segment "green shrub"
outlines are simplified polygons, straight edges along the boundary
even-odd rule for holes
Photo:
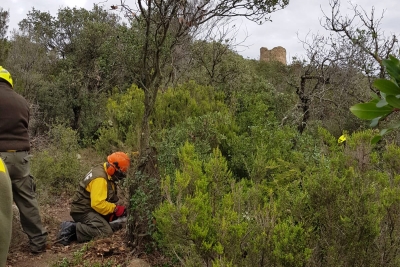
[[[197,84],[193,81],[191,81],[174,88],[170,88],[158,95],[156,106],[156,113],[154,116],[154,126],[159,129],[171,128],[183,122],[188,118],[193,118],[206,115],[206,114],[216,112],[226,112],[228,109],[224,102],[224,94],[217,92],[212,86],[202,86]]]
[[[262,257],[263,249],[263,243],[268,243],[269,234],[263,235],[264,239],[259,237],[259,232],[253,231],[264,227],[257,227],[259,222],[255,215],[255,210],[263,213],[267,212],[265,200],[269,200],[268,196],[264,199],[262,192],[256,192],[259,187],[249,188],[246,182],[235,182],[224,158],[218,149],[214,149],[207,159],[201,161],[192,144],[186,143],[179,151],[180,167],[173,176],[167,176],[162,182],[162,190],[165,200],[156,210],[154,215],[157,220],[157,232],[154,237],[166,251],[173,252],[180,258],[184,266],[196,266],[213,263],[217,266],[249,266],[250,262],[257,263]]]
[[[118,150],[120,150],[120,148],[124,146],[122,141],[119,138],[118,129],[113,127],[103,127],[98,130],[99,137],[95,142],[94,146],[97,153],[100,154],[107,155]]]
[[[59,193],[61,192],[73,190],[78,182],[84,175],[87,170],[82,168],[79,158],[79,151],[78,140],[76,131],[72,130],[71,128],[60,125],[54,125],[49,132],[49,138],[50,142],[48,146],[37,151],[33,152],[32,164],[31,166],[32,174],[36,177],[39,190]]]
[[[135,85],[132,85],[125,93],[116,93],[111,97],[109,99],[107,105],[107,117],[108,115],[107,123],[100,128],[97,133],[99,136],[95,143],[96,151],[103,154],[108,154],[117,150],[125,150],[126,147],[132,148],[132,150],[137,150],[141,123],[144,108],[143,105],[144,92]]]
[[[277,259],[279,266],[291,267],[292,266],[304,266],[311,256],[312,251],[313,250],[307,247],[308,233],[303,227],[302,223],[294,223],[292,219],[289,217],[276,225],[274,229],[274,233],[273,237],[274,243],[274,247],[273,254]]]
[[[225,153],[229,153],[229,145],[227,142],[231,137],[235,135],[235,125],[232,117],[229,113],[213,112],[197,117],[190,117],[176,126],[158,133],[156,138],[161,141],[157,142],[158,159],[160,166],[160,172],[164,175],[172,175],[175,173],[175,169],[179,167],[178,152],[180,147],[182,147],[187,140],[196,147],[196,151],[201,159],[203,159],[209,155],[215,147],[220,147]]]

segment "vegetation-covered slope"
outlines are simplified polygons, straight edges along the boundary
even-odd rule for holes
[[[398,266],[400,260],[398,250],[400,240],[399,147],[396,132],[373,145],[369,142],[376,133],[349,112],[350,106],[370,99],[374,78],[387,76],[377,60],[371,63],[361,47],[368,42],[343,42],[334,54],[321,48],[323,40],[316,38],[310,43],[308,60],[293,60],[289,66],[243,59],[225,38],[196,39],[189,30],[181,41],[174,44],[180,21],[174,21],[162,46],[148,46],[159,58],[148,57],[151,63],[143,67],[144,29],[157,33],[156,28],[142,26],[145,21],[134,21],[129,25],[120,23],[116,16],[97,7],[90,11],[79,9],[61,9],[56,18],[33,9],[20,24],[21,29],[0,47],[0,63],[10,71],[15,81],[15,89],[29,100],[32,107],[32,169],[37,181],[40,200],[44,206],[53,196],[64,192],[68,197],[91,165],[103,160],[110,152],[121,150],[129,153],[140,151],[139,157],[132,155],[134,165],[122,188],[127,192],[130,218],[126,239],[132,250],[161,255],[173,266]],[[346,144],[338,144],[337,139],[342,133],[347,135]],[[367,71],[361,67],[374,65],[382,72]],[[369,32],[359,32],[359,37],[368,37]],[[156,80],[147,80],[157,73]]]

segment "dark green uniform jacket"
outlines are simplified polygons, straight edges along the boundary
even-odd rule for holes
[[[104,178],[107,182],[107,196],[106,201],[112,203],[116,203],[119,199],[117,195],[117,189],[116,185],[112,180],[108,179],[108,176],[104,168],[103,164],[94,167],[86,176],[80,183],[78,188],[73,198],[71,206],[71,214],[76,213],[86,213],[90,211],[96,211],[91,207],[91,203],[90,192],[87,191],[86,188],[91,181],[98,178]]]
[[[25,151],[29,151],[30,147],[28,131],[29,115],[29,106],[26,100],[20,95],[14,91],[8,83],[0,81],[0,152],[5,152],[9,150]]]

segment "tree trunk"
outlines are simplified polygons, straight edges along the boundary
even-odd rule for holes
[[[158,87],[151,89],[144,89],[145,94],[144,105],[144,112],[142,120],[140,143],[140,158],[137,166],[134,166],[135,170],[134,178],[129,188],[129,194],[130,202],[129,206],[130,218],[128,222],[128,243],[133,247],[141,246],[144,240],[151,238],[149,234],[154,226],[153,218],[151,217],[154,210],[158,205],[161,200],[160,183],[160,179],[157,168],[157,152],[150,144],[151,135],[150,122],[151,116],[154,110],[155,103]]]
[[[76,130],[80,127],[79,126],[81,111],[81,106],[74,106],[73,108],[74,118],[72,124],[72,129]]]
[[[298,126],[298,130],[300,134],[302,134],[306,126],[310,116],[309,111],[310,101],[309,97],[305,94],[306,81],[308,77],[306,76],[302,76],[301,78],[301,82],[299,90],[298,89],[296,93],[297,93],[299,97],[301,102],[302,114],[303,114],[302,119],[299,125]]]

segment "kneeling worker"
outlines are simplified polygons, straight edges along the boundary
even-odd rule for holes
[[[113,234],[113,229],[109,222],[115,219],[126,215],[125,207],[116,204],[118,200],[116,183],[126,177],[127,171],[130,165],[130,158],[123,152],[116,152],[106,157],[108,161],[93,168],[80,183],[72,201],[70,214],[76,223],[76,237],[78,242],[85,242],[99,236],[106,236]]]

